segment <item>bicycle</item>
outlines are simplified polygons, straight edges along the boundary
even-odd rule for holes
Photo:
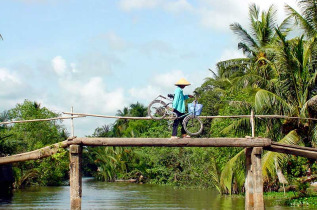
[[[157,97],[149,104],[148,109],[148,114],[152,119],[159,120],[166,118],[168,115],[168,119],[172,120],[173,121],[178,118],[184,118],[183,122],[183,126],[187,134],[195,136],[195,135],[199,135],[202,132],[203,128],[203,124],[201,120],[198,116],[201,113],[197,113],[196,107],[197,101],[195,98],[193,106],[190,111],[181,116],[177,117],[177,115],[174,111],[173,113],[173,109],[170,105],[172,104],[174,96],[173,94],[168,94],[168,98],[164,97],[165,96],[160,95]],[[199,112],[201,111],[200,109]]]

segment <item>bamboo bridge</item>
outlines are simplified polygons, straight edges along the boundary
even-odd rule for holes
[[[60,151],[60,149],[69,147],[70,159],[70,200],[72,210],[81,209],[82,185],[82,173],[81,169],[82,153],[83,146],[108,146],[131,147],[240,147],[245,148],[246,166],[245,197],[245,209],[250,210],[265,210],[263,195],[263,181],[262,174],[261,157],[264,150],[301,156],[308,158],[317,159],[317,148],[304,147],[277,143],[268,138],[254,137],[254,117],[289,118],[285,116],[269,115],[263,115],[259,116],[255,115],[251,111],[251,115],[235,116],[200,116],[203,118],[233,118],[240,117],[250,118],[252,134],[252,137],[238,138],[185,138],[181,139],[159,138],[104,138],[72,137],[64,141],[29,152],[4,157],[0,157],[0,165],[24,161],[41,159],[52,155]],[[94,115],[69,113],[64,114],[76,115],[69,117],[63,117],[63,119],[70,119],[88,116],[111,118],[111,116]],[[19,123],[54,120],[59,118],[53,118],[49,119],[43,119],[20,121],[2,122],[0,124]],[[121,117],[112,117],[123,119],[149,119],[151,118]]]

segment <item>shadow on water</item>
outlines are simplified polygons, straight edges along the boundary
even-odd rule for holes
[[[13,193],[4,193],[0,192],[0,205],[3,204],[7,204],[12,202]]]
[[[3,203],[11,203],[13,195],[13,191],[12,193],[13,187],[14,178],[13,176],[12,165],[10,164],[6,165],[0,165],[0,204]]]

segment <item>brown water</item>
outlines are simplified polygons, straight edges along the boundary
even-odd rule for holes
[[[111,183],[99,182],[89,178],[83,178],[83,186],[82,209],[216,209],[244,209],[244,197],[240,196],[220,196],[216,190],[199,190],[177,189],[167,186],[160,186],[156,185],[124,183]],[[70,203],[69,186],[61,186],[59,187],[34,187],[16,191],[11,199],[0,202],[0,209],[69,209]],[[266,209],[279,209],[283,210],[296,209],[303,209],[301,208],[275,206],[273,201],[266,201]]]

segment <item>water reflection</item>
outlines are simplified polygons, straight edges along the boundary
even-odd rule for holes
[[[233,209],[244,209],[244,197],[240,196],[221,196],[214,190],[180,189],[176,189],[172,187],[166,186],[149,185],[145,184],[144,185],[127,183],[112,183],[98,182],[90,178],[83,178],[83,188],[82,209],[218,209],[222,210]],[[59,187],[34,187],[16,191],[13,196],[11,202],[0,202],[0,209],[69,209],[70,203],[69,186],[63,186]],[[295,208],[275,206],[266,200],[266,209],[297,209]]]

